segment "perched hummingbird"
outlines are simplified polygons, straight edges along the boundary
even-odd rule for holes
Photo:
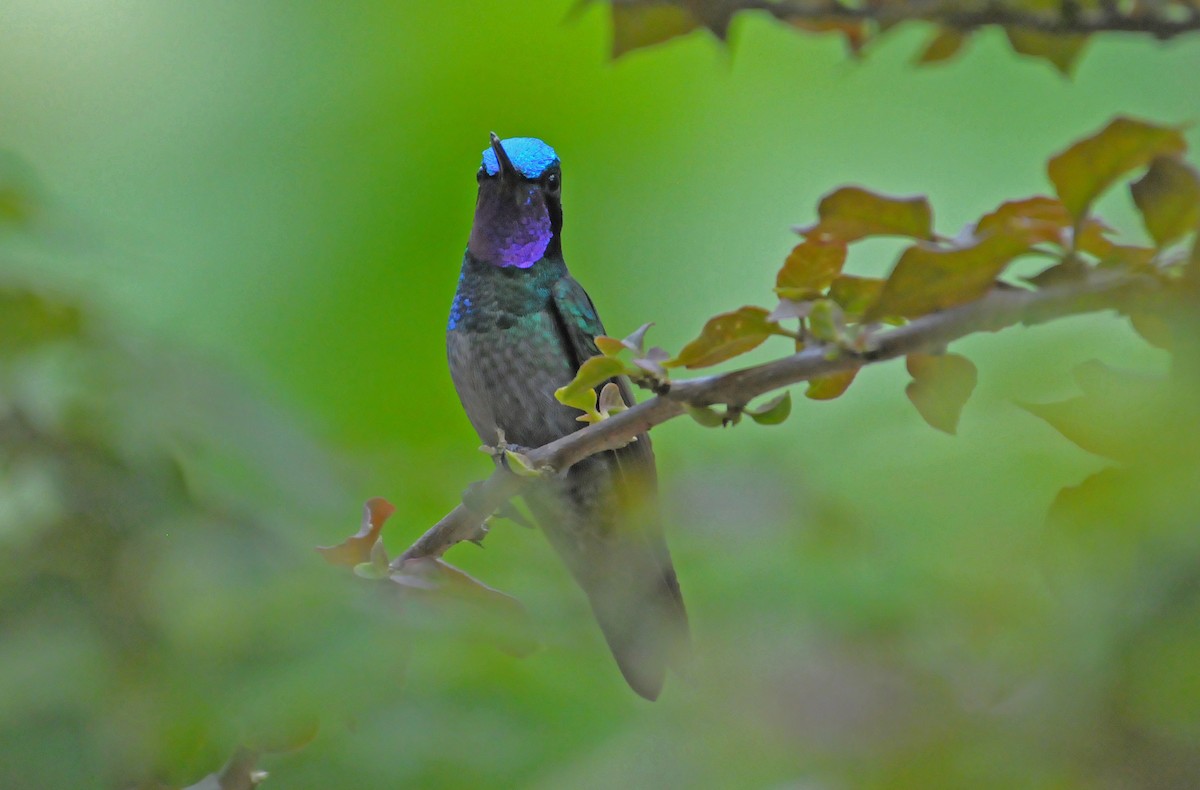
[[[485,444],[502,442],[535,448],[583,427],[579,411],[558,403],[553,392],[572,380],[581,362],[599,353],[593,339],[605,331],[586,292],[567,271],[562,254],[561,168],[555,150],[535,137],[500,140],[494,133],[477,175],[479,185],[474,219],[448,324],[447,343],[451,377],[470,421]],[[561,474],[532,482],[522,494],[539,525],[589,599],[592,611],[627,682],[639,695],[654,700],[660,693],[668,666],[678,669],[687,654],[688,622],[677,579],[654,508],[656,469],[649,436],[642,434],[628,446],[589,457]],[[623,377],[616,380],[626,404],[633,404],[629,382]]]

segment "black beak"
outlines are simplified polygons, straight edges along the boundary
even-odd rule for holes
[[[503,181],[511,182],[515,181],[518,174],[502,145],[499,137],[494,132],[490,132],[490,145],[497,159],[499,167],[499,175]]]

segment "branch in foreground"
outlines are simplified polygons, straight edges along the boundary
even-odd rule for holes
[[[692,0],[678,0],[670,4],[681,6],[701,19],[721,36],[735,13],[746,11],[764,12],[785,23],[853,23],[870,22],[884,29],[908,21],[934,22],[945,28],[966,32],[993,25],[1057,35],[1085,35],[1107,32],[1143,33],[1165,40],[1200,30],[1200,8],[1187,0],[1126,11],[1110,0],[1086,8],[1075,2],[1066,2],[1047,8],[1034,8],[1027,4],[994,2],[974,5],[938,0],[912,0],[908,2],[853,4],[832,0],[730,0],[697,3]],[[659,5],[658,0],[612,0],[614,5],[633,6]]]
[[[898,328],[872,334],[866,351],[858,352],[817,346],[778,360],[727,373],[674,382],[668,392],[525,454],[532,466],[559,473],[591,455],[625,445],[637,435],[686,412],[686,407],[720,404],[741,407],[757,396],[786,386],[918,352],[940,350],[954,340],[982,331],[995,331],[1020,323],[1032,324],[1077,314],[1126,308],[1131,300],[1157,290],[1161,283],[1151,276],[1111,270],[1095,271],[1080,280],[1035,291],[999,286],[977,301],[920,318]],[[407,560],[440,556],[453,545],[477,535],[481,523],[530,480],[499,466],[490,478],[473,488],[469,504],[459,504],[391,563],[397,569]]]

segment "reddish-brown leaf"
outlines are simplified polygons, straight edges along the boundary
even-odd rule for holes
[[[847,249],[845,242],[837,239],[825,239],[810,237],[796,246],[788,256],[783,267],[778,272],[775,291],[781,299],[804,300],[817,298],[833,281],[846,261]]]
[[[831,19],[797,19],[789,20],[789,24],[799,29],[817,34],[833,32],[842,35],[851,54],[858,56],[870,39],[868,28],[862,20]]]
[[[1096,135],[1078,141],[1048,162],[1048,175],[1064,205],[1075,219],[1084,216],[1092,202],[1118,179],[1130,171],[1145,166],[1156,157],[1181,154],[1187,147],[1180,128],[1158,126],[1126,117],[1117,117]]]
[[[930,39],[916,60],[917,65],[925,65],[944,62],[956,56],[962,49],[968,37],[964,32],[947,28],[940,28]]]
[[[975,366],[966,357],[951,353],[936,355],[918,353],[907,356],[907,369],[914,379],[906,386],[906,394],[926,422],[932,427],[952,435],[955,434],[962,409],[976,386],[977,374]]]
[[[869,236],[903,236],[926,240],[933,239],[932,210],[925,197],[897,198],[880,195],[858,187],[843,187],[821,199],[818,208],[819,223],[798,231],[807,237],[828,238],[850,242]]]
[[[1024,234],[1029,244],[1048,243],[1062,245],[1064,231],[1072,227],[1073,218],[1059,199],[1042,196],[1035,196],[1025,199],[1005,202],[994,211],[982,217],[976,225],[975,232],[977,236],[999,233]]]
[[[1072,69],[1088,40],[1089,36],[1045,32],[1028,28],[1006,27],[1005,31],[1013,50],[1020,54],[1049,61],[1063,76],[1070,76]]]
[[[385,522],[395,511],[395,506],[385,499],[377,497],[367,501],[364,506],[362,522],[359,531],[338,545],[329,547],[317,547],[317,551],[331,564],[352,567],[370,561],[372,549],[378,539]]]
[[[1015,233],[992,233],[965,247],[943,248],[926,245],[915,245],[904,252],[884,286],[880,297],[865,313],[864,320],[869,321],[888,316],[914,318],[939,310],[967,303],[983,296],[992,286],[996,278],[1013,259],[1029,249],[1028,241]]]
[[[710,366],[732,358],[755,348],[771,335],[781,333],[778,324],[767,320],[769,313],[764,308],[747,306],[734,311],[716,316],[706,323],[699,337],[687,344],[675,358],[664,363],[668,367],[700,368]]]
[[[1141,213],[1146,229],[1159,247],[1164,247],[1194,231],[1200,226],[1200,173],[1175,157],[1160,157],[1154,159],[1145,175],[1130,186],[1133,199]]]
[[[612,4],[613,36],[613,59],[634,50],[652,46],[689,33],[700,27],[700,23],[687,9],[671,4],[633,4]]]
[[[848,370],[809,380],[805,396],[814,400],[829,400],[837,398],[846,391],[858,373],[858,367]]]

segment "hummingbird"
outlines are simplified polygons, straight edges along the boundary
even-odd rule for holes
[[[477,174],[478,190],[474,218],[448,323],[447,348],[451,377],[467,416],[485,445],[538,447],[584,427],[579,412],[556,401],[554,391],[571,381],[582,362],[599,353],[594,340],[605,331],[588,294],[567,270],[562,253],[561,163],[554,149],[539,139],[524,137],[501,140],[493,133]],[[643,433],[627,446],[588,457],[565,471],[532,481],[522,493],[531,514],[582,590],[623,676],[635,692],[652,701],[660,694],[668,667],[679,672],[688,652],[688,619],[655,506],[657,483],[655,462],[649,436]],[[634,403],[628,379],[614,379],[626,404]]]

